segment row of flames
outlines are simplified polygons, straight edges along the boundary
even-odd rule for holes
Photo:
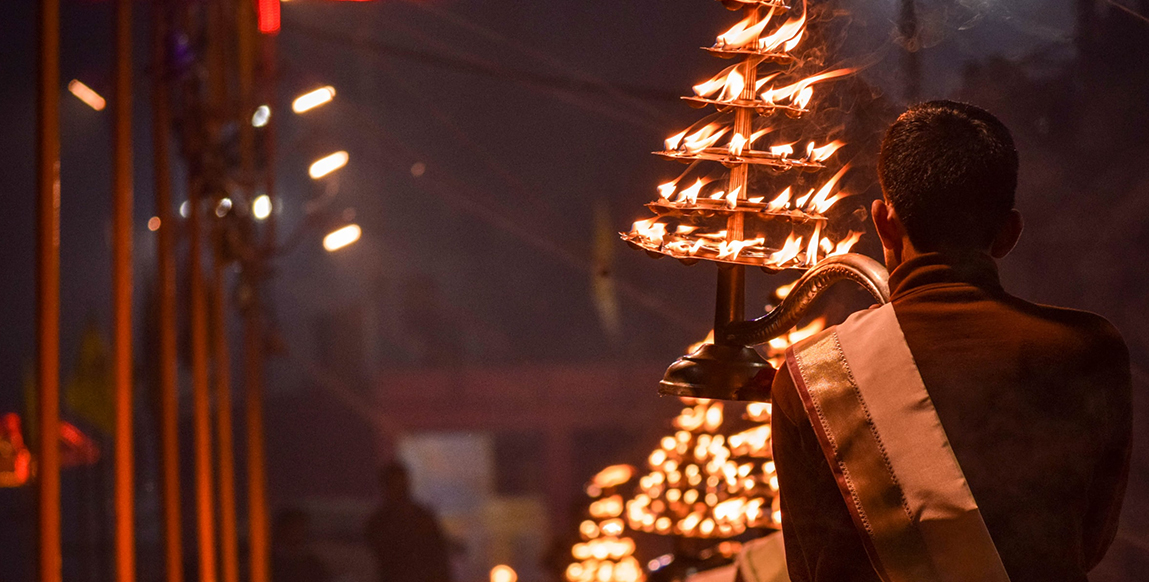
[[[781,518],[777,495],[778,483],[771,452],[770,403],[748,403],[742,416],[752,426],[732,432],[723,401],[682,398],[685,407],[672,423],[676,431],[660,440],[660,446],[646,459],[650,472],[637,479],[637,490],[632,491],[638,471],[631,465],[613,465],[597,473],[585,489],[590,500],[586,518],[579,524],[580,541],[571,548],[574,561],[566,568],[565,577],[568,582],[644,582],[645,574],[635,556],[635,541],[627,535],[628,529],[666,535],[719,539],[737,536],[750,528],[780,528]],[[787,347],[817,333],[825,327],[825,320],[821,318],[769,341],[765,354],[772,365],[781,367]],[[774,292],[782,300],[790,289],[784,285]]]
[[[623,519],[624,503],[621,489],[631,481],[635,473],[634,467],[627,465],[613,465],[596,474],[586,489],[591,501],[588,511],[588,518],[581,522],[579,526],[581,541],[573,546],[571,552],[575,561],[568,565],[565,574],[567,582],[642,582],[646,576],[634,555],[635,545],[633,539],[625,535],[625,524]]]
[[[779,527],[780,515],[777,503],[777,480],[770,454],[769,404],[755,403],[747,407],[746,419],[760,424],[752,428],[726,436],[720,431],[724,418],[723,402],[698,399],[683,399],[687,406],[675,420],[676,434],[663,438],[659,447],[648,458],[649,473],[639,480],[640,492],[626,504],[627,521],[632,528],[646,532],[704,538],[728,538],[741,534],[749,528]]]
[[[660,185],[656,201],[648,205],[657,216],[636,222],[623,238],[638,248],[690,262],[699,259],[759,266],[773,270],[810,267],[825,257],[848,253],[862,234],[852,231],[840,237],[826,233],[826,212],[849,194],[841,189],[841,180],[851,166],[847,164],[821,185],[804,192],[787,187],[773,193],[757,195],[740,187],[724,188],[725,180],[711,186],[712,180],[702,178],[686,179],[689,169],[678,178]],[[766,30],[778,22],[779,5],[768,4],[763,18],[751,14],[717,37],[711,51],[723,54],[747,54],[752,61],[733,65],[694,87],[694,96],[685,98],[700,105],[713,104],[721,111],[728,108],[754,109],[763,114],[782,110],[795,117],[806,112],[816,84],[856,72],[848,68],[829,70],[789,83],[780,83],[780,72],[764,75],[754,81],[753,99],[746,99],[748,66],[758,67],[762,62],[792,60],[790,54],[805,35],[807,20],[806,6],[767,35]],[[743,135],[730,118],[723,121],[702,121],[668,138],[661,156],[682,161],[699,160],[716,161],[728,165],[763,165],[784,169],[819,170],[845,143],[839,140],[778,143],[755,150],[755,144],[775,127],[766,127]],[[751,234],[750,221],[789,221],[793,228],[785,241]],[[702,218],[742,215],[749,224],[738,236],[728,236],[730,230],[703,223]]]

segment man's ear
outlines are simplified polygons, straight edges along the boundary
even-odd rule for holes
[[[892,252],[897,256],[901,255],[903,244],[903,227],[894,214],[892,208],[882,199],[877,199],[872,203],[871,210],[872,219],[875,225],[877,233],[885,250]]]
[[[1024,222],[1021,213],[1016,209],[1012,209],[1007,219],[995,237],[989,252],[993,258],[998,259],[1002,258],[1009,254],[1016,245],[1024,229]]]

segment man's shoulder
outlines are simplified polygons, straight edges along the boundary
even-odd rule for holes
[[[1036,331],[1032,340],[1038,342],[1055,342],[1059,344],[1058,348],[1066,350],[1065,356],[1076,355],[1090,357],[1103,355],[1120,360],[1128,358],[1126,344],[1119,330],[1107,319],[1095,313],[1082,310],[1034,303],[1012,297],[1006,302],[1010,307],[1038,323]]]

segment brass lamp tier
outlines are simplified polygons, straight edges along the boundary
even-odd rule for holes
[[[653,153],[665,159],[686,163],[715,162],[729,169],[724,185],[701,192],[707,181],[702,179],[674,195],[682,178],[660,186],[660,199],[647,205],[656,217],[636,222],[630,232],[620,234],[627,243],[655,257],[670,256],[690,265],[702,259],[718,264],[714,343],[705,344],[670,367],[660,385],[660,393],[679,396],[739,400],[767,400],[774,369],[753,347],[789,330],[810,306],[810,299],[840,279],[859,283],[881,302],[887,301],[885,269],[869,258],[848,253],[859,232],[833,242],[829,237],[830,220],[824,214],[841,196],[835,189],[846,167],[818,188],[793,198],[790,186],[774,196],[753,196],[750,192],[749,168],[765,168],[775,173],[814,172],[827,168],[825,161],[842,145],[836,141],[817,149],[811,141],[804,156],[793,157],[793,144],[773,147],[770,151],[752,149],[753,142],[770,129],[754,133],[753,119],[780,113],[796,119],[808,113],[813,84],[850,73],[845,69],[823,72],[790,85],[758,91],[778,74],[759,79],[759,66],[764,63],[786,64],[796,61],[790,54],[804,34],[807,12],[793,16],[770,37],[762,37],[774,14],[791,8],[778,0],[720,0],[729,10],[745,10],[746,17],[705,50],[721,58],[743,57],[742,61],[695,88],[697,95],[682,98],[695,108],[713,106],[720,112],[733,112],[732,126],[701,122],[667,141],[667,149]],[[809,270],[795,285],[802,293],[757,321],[744,322],[745,266],[755,266],[771,273],[786,269]],[[731,137],[725,148],[714,145],[727,131]]]

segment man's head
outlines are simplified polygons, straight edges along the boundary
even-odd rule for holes
[[[877,170],[885,199],[873,204],[874,220],[886,251],[887,263],[891,269],[914,254],[942,251],[983,251],[999,259],[1010,251],[1020,235],[1022,225],[1019,213],[1013,209],[1018,169],[1018,156],[1009,130],[990,113],[974,106],[950,101],[933,101],[914,106],[900,116],[888,131],[882,143]]]
[[[400,462],[396,461],[392,461],[381,468],[378,476],[384,499],[389,503],[402,501],[409,498],[409,480],[406,466]]]

